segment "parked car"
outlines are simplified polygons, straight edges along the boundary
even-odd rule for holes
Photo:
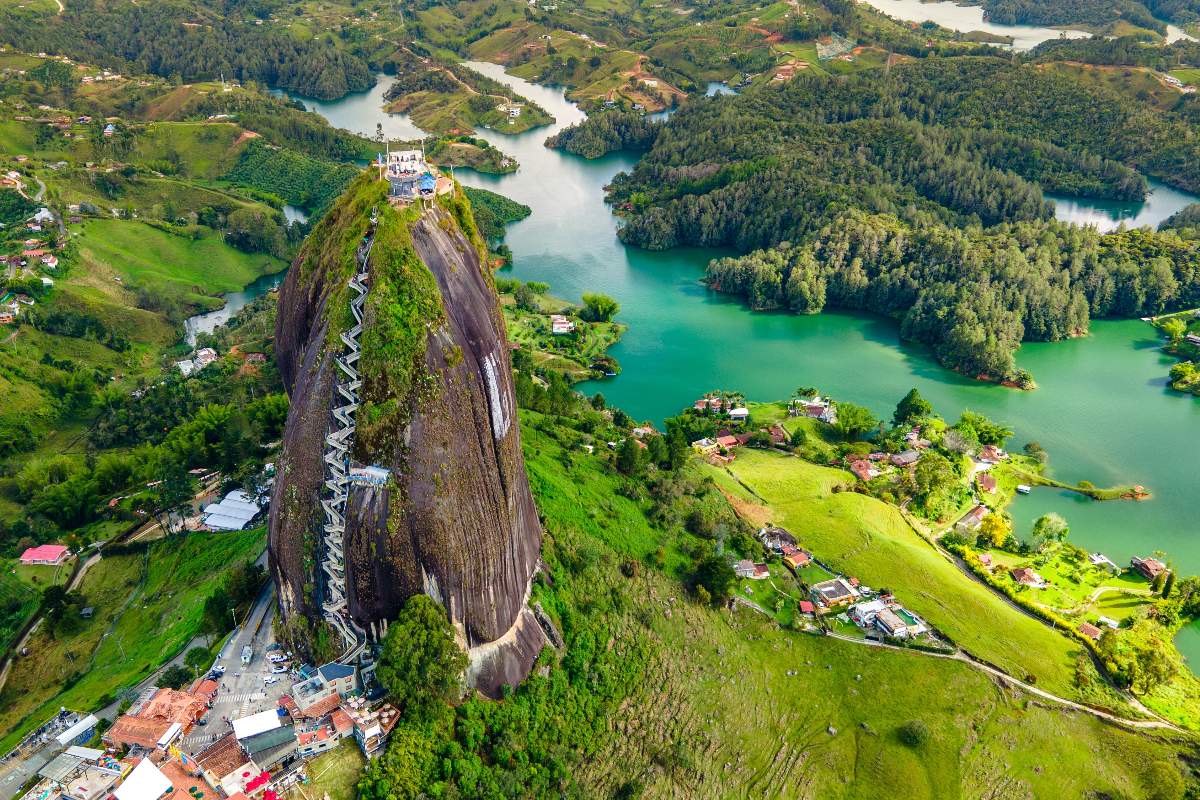
[[[279,663],[287,660],[285,656],[277,652],[273,652],[267,655],[268,660],[273,663]]]
[[[269,676],[264,679],[264,684],[268,686],[272,685],[278,682],[280,678],[276,676]]]
[[[275,664],[277,665],[272,666],[270,670],[272,674],[279,674],[286,673],[288,670],[287,666],[279,664]]]

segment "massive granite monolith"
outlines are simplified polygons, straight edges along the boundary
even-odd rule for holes
[[[467,202],[458,190],[427,207],[391,208],[384,185],[367,174],[356,181],[313,231],[289,273],[280,294],[275,354],[291,401],[270,515],[270,563],[284,615],[303,614],[318,620],[323,584],[320,568],[324,439],[330,427],[341,332],[349,326],[347,283],[353,271],[353,252],[367,231],[372,211],[379,215],[371,254],[359,367],[363,382],[353,450],[354,462],[392,470],[386,487],[353,486],[347,503],[345,540],[346,582],[352,616],[364,629],[394,616],[409,596],[425,592],[445,606],[469,656],[468,682],[491,696],[524,678],[546,639],[526,602],[539,560],[541,529],[525,473],[503,319]]]

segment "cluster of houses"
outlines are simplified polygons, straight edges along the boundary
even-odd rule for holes
[[[824,398],[819,395],[814,395],[809,397],[795,398],[789,401],[788,412],[790,417],[806,417],[816,419],[829,424],[837,424],[836,405],[828,398]]]
[[[890,593],[878,592],[861,585],[856,578],[838,575],[809,587],[808,599],[798,602],[800,612],[811,616],[844,613],[846,619],[871,634],[875,633],[884,637],[900,639],[913,638],[928,632],[928,627],[920,618],[900,605]],[[782,557],[783,563],[796,574],[814,561],[812,554],[799,547],[796,538],[785,529],[775,526],[761,528],[757,536],[766,549]],[[762,579],[768,577],[766,564],[755,564],[747,560],[735,564],[735,575],[751,579]]]
[[[378,755],[400,716],[391,705],[371,703],[363,697],[356,667],[335,662],[321,666],[292,687],[292,692],[281,697],[277,707],[229,721],[231,730],[203,748],[189,753],[184,740],[213,704],[220,685],[208,675],[183,691],[162,687],[120,716],[102,736],[103,750],[78,746],[92,737],[98,720],[91,715],[58,736],[59,744],[68,748],[39,771],[39,782],[22,797],[27,800],[279,800],[279,790],[295,775],[291,765],[329,750],[344,739],[352,738],[367,757]]]
[[[200,370],[219,359],[219,355],[213,348],[200,348],[194,353],[192,358],[175,362],[175,365],[184,376],[188,376],[195,372]]]

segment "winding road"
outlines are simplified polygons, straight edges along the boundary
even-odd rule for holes
[[[961,650],[946,654],[911,649],[872,640],[863,639],[828,631],[826,635],[840,640],[864,646],[895,650],[942,659],[959,661],[987,674],[1004,684],[1021,689],[1033,695],[1077,711],[1083,712],[1115,724],[1140,729],[1164,729],[1182,733],[1187,732],[1168,721],[1156,718],[1145,720],[1129,719],[1064,698],[1017,679],[999,669],[975,659]],[[1141,711],[1146,709],[1134,701]]]

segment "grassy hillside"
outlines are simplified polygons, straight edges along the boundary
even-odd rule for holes
[[[783,630],[751,611],[710,610],[693,602],[677,582],[648,565],[657,546],[673,547],[673,536],[649,524],[640,502],[623,497],[625,482],[604,463],[605,455],[589,456],[571,445],[576,435],[537,415],[523,413],[522,435],[531,484],[546,526],[544,553],[549,578],[534,593],[556,620],[568,641],[566,653],[554,653],[548,677],[532,676],[505,706],[481,717],[491,725],[480,749],[514,734],[533,753],[546,746],[561,752],[584,796],[701,797],[898,797],[938,797],[1153,796],[1156,762],[1178,771],[1173,744],[1157,737],[1130,734],[1085,716],[1042,707],[1001,689],[970,667],[917,654],[883,651]],[[901,742],[899,728],[918,719],[930,730],[927,741],[914,747]],[[572,726],[577,713],[585,713],[589,723]]]
[[[261,275],[279,272],[288,265],[280,259],[270,255],[244,253],[225,244],[217,232],[204,229],[196,239],[174,234],[136,222],[100,219],[88,221],[77,243],[82,260],[106,264],[131,289],[142,288],[168,296],[182,297],[186,303],[203,308],[219,307],[222,302],[217,296],[222,293],[239,290]]]
[[[65,619],[55,632],[43,625],[29,641],[30,656],[16,660],[0,696],[0,748],[6,752],[24,733],[42,722],[60,706],[89,711],[111,700],[185,647],[198,633],[203,601],[222,582],[231,568],[259,556],[264,546],[263,529],[234,533],[194,534],[155,541],[143,550],[105,557],[87,573],[79,590],[86,603],[96,608],[92,620]]]
[[[1017,677],[1032,676],[1040,688],[1096,704],[1122,709],[1121,700],[1095,684],[1085,690],[1075,684],[1076,662],[1085,649],[1014,608],[980,584],[968,578],[912,529],[897,509],[872,498],[842,489],[853,485],[852,475],[841,470],[817,466],[792,456],[742,449],[727,475],[709,467],[723,487],[751,502],[768,506],[770,519],[791,531],[822,560],[871,586],[892,588],[898,598],[966,650]]]

